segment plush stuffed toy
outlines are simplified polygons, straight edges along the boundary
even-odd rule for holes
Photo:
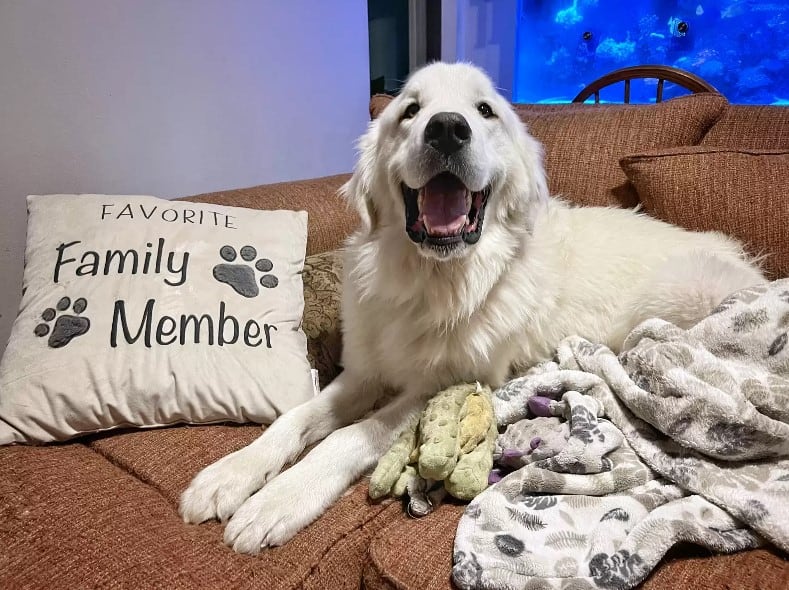
[[[407,493],[410,497],[409,514],[420,516],[430,512],[441,500],[446,492],[461,500],[470,500],[486,488],[493,463],[493,452],[498,432],[492,404],[490,388],[474,383],[454,386],[439,393],[429,401],[421,416],[417,416],[400,435],[387,454],[380,459],[370,481],[369,494],[371,498],[378,499],[388,494],[398,497]]]

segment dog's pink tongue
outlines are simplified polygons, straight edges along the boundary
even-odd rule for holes
[[[424,220],[429,229],[429,233],[436,235],[453,235],[458,233],[465,224],[468,211],[466,200],[467,190],[460,180],[450,174],[445,173],[434,178],[423,188],[421,212]]]

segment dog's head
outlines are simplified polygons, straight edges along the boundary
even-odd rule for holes
[[[410,240],[423,256],[439,259],[451,259],[467,255],[486,234],[502,230],[505,224],[528,232],[533,206],[548,196],[543,170],[541,146],[527,133],[508,101],[496,92],[490,80],[482,71],[471,65],[436,63],[420,69],[410,77],[401,92],[372,124],[360,141],[360,157],[353,176],[345,188],[345,194],[358,209],[368,232],[396,227],[404,240]]]

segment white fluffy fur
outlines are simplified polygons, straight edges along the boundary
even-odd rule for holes
[[[186,521],[228,520],[224,540],[237,551],[256,554],[264,546],[281,545],[322,513],[355,480],[376,463],[410,415],[421,410],[426,397],[459,381],[480,380],[496,387],[513,371],[549,358],[561,339],[574,333],[618,349],[629,331],[642,320],[655,315],[685,326],[697,321],[730,292],[764,281],[758,269],[745,258],[738,242],[716,233],[691,233],[625,209],[575,208],[548,197],[540,147],[483,73],[468,64],[434,64],[417,72],[360,141],[361,154],[354,175],[343,191],[362,216],[362,228],[349,239],[346,250],[343,306],[345,372],[313,400],[282,416],[252,444],[199,472],[181,498],[181,513]],[[406,233],[401,182],[418,189],[439,171],[423,139],[426,122],[435,112],[461,112],[472,129],[472,140],[450,169],[473,191],[492,186],[482,237],[475,245],[463,244],[448,254],[411,242]],[[394,389],[398,396],[362,421],[353,422],[369,412],[385,389]],[[326,438],[290,469],[279,472],[309,445]],[[400,120],[404,109],[413,101],[421,105],[416,117]],[[480,101],[490,104],[496,116],[484,119],[477,110]]]

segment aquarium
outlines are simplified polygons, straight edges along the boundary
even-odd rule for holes
[[[789,1],[706,0],[520,0],[518,9],[516,70],[513,98],[516,102],[543,103],[571,101],[586,84],[611,71],[626,66],[652,64],[671,65],[694,73],[713,85],[732,103],[753,104],[789,104]],[[655,81],[634,81],[631,91],[631,102],[655,102]],[[600,99],[622,102],[623,91],[620,85],[602,91]],[[666,82],[664,99],[688,92]]]

